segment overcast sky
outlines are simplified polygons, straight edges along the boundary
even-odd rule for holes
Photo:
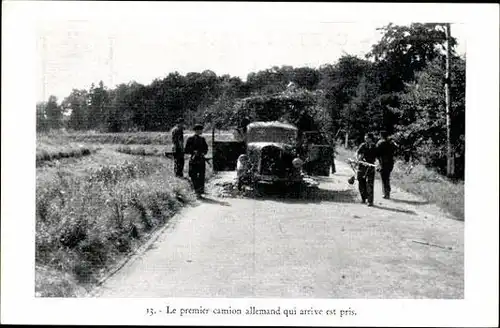
[[[281,4],[233,4],[220,10],[213,4],[209,7],[194,3],[153,3],[148,6],[128,5],[114,3],[114,7],[72,7],[53,11],[43,7],[47,15],[40,15],[37,27],[38,87],[38,100],[45,100],[52,94],[57,96],[60,102],[74,88],[89,88],[90,84],[102,80],[107,87],[134,80],[147,85],[154,79],[163,77],[176,70],[182,74],[210,69],[219,75],[228,74],[241,77],[244,81],[249,72],[284,65],[317,67],[326,63],[333,63],[345,53],[363,57],[380,38],[380,33],[375,29],[395,20],[360,21],[340,19],[334,15],[325,15],[325,7],[285,7]],[[465,24],[452,24],[452,35],[459,40],[458,53],[465,54]]]

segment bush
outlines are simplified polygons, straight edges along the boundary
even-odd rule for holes
[[[90,155],[98,151],[99,149],[92,147],[76,145],[47,145],[43,144],[37,146],[36,157],[36,165],[39,166],[45,162],[50,161],[66,158],[76,158]]]
[[[150,147],[139,146],[133,147],[135,146],[130,146],[126,145],[128,146],[120,146],[116,148],[116,151],[119,152],[132,155],[145,156],[161,156],[161,151],[158,149],[154,147],[148,146]]]

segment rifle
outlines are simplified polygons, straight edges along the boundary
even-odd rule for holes
[[[359,160],[356,160],[349,158],[348,157],[347,161],[350,165],[351,169],[354,171],[354,175],[352,176],[348,179],[348,183],[352,185],[355,182],[357,173],[355,169],[354,164],[361,164],[366,165],[370,167],[376,168],[377,166],[377,165],[363,161]]]
[[[376,168],[378,166],[375,164],[369,163],[364,161],[351,159],[352,158],[348,158],[348,162],[354,164],[361,164]]]

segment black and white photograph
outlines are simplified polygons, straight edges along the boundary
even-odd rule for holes
[[[481,231],[489,231],[490,215],[468,201],[471,171],[495,170],[491,178],[498,181],[498,118],[486,136],[496,136],[485,153],[469,144],[477,128],[472,127],[470,91],[484,73],[470,68],[471,47],[480,41],[471,38],[470,22],[456,6],[458,15],[434,14],[430,5],[411,15],[411,5],[365,4],[302,3],[188,2],[24,2],[24,7],[30,6],[33,59],[29,71],[34,103],[18,115],[31,122],[26,137],[30,189],[24,190],[27,200],[17,199],[19,207],[33,207],[28,218],[9,209],[7,221],[21,221],[31,235],[25,249],[34,260],[26,269],[28,298],[49,308],[65,302],[94,302],[101,316],[107,312],[100,302],[137,302],[121,308],[123,317],[103,319],[102,323],[121,323],[126,316],[152,324],[264,323],[330,325],[377,324],[358,301],[421,301],[426,311],[440,312],[432,304],[445,305],[450,320],[452,302],[465,302],[473,293],[468,293],[469,250],[487,239],[489,248],[499,233],[468,238],[469,220],[482,222]],[[498,77],[484,90],[496,91],[496,100],[481,111],[498,115]],[[498,253],[490,253],[496,271],[482,270],[485,279],[498,276]],[[489,312],[495,295],[498,306],[498,277],[483,309]],[[2,290],[16,274],[4,275],[5,246],[2,241]],[[498,210],[498,182],[494,190],[482,191]],[[448,325],[443,317],[433,321],[422,314],[423,325]],[[413,302],[384,308],[391,313],[407,310]],[[78,314],[80,324],[93,323],[90,312]],[[24,60],[23,53],[9,54],[8,60]],[[5,1],[1,7],[15,11],[14,1]],[[17,181],[11,171],[1,184]],[[13,234],[5,230],[2,209],[2,239]],[[498,309],[479,323],[498,318]],[[385,317],[381,323],[402,325]],[[369,17],[379,5],[381,15]],[[482,163],[470,164],[471,156]],[[428,11],[430,18],[417,15]]]

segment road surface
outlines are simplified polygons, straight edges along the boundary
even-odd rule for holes
[[[380,181],[375,182],[375,207],[360,204],[355,184],[351,186],[346,181],[352,174],[348,165],[338,162],[336,174],[321,180],[320,188],[301,199],[292,199],[270,195],[259,198],[231,197],[220,197],[220,187],[210,188],[212,194],[192,207],[187,208],[173,218],[169,225],[145,251],[135,256],[91,294],[95,297],[222,297],[233,298],[248,297],[261,298],[464,298],[464,224],[448,216],[435,206],[395,188],[389,201],[381,198]],[[212,184],[218,185],[231,177],[222,173]]]

